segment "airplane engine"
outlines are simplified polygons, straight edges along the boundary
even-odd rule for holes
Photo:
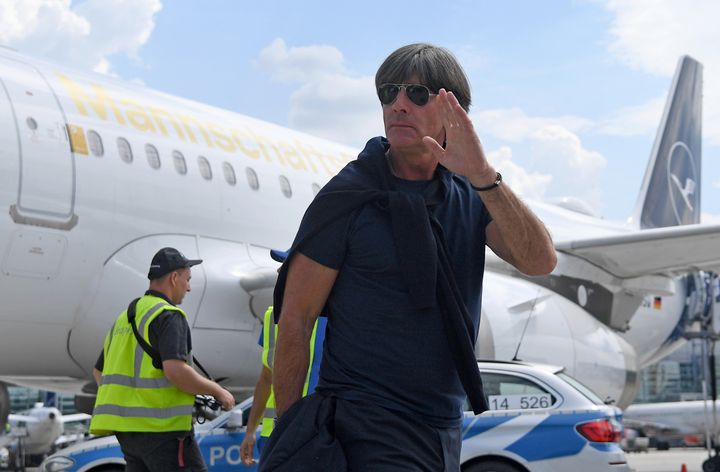
[[[612,399],[621,407],[627,406],[635,396],[639,381],[635,349],[613,331],[577,305],[549,290],[523,280],[486,271],[483,293],[483,320],[477,349],[480,357],[489,357],[500,360],[519,360],[564,366],[567,373],[586,385],[603,399]]]

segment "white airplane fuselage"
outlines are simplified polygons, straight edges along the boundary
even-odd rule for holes
[[[699,438],[704,438],[707,433],[713,435],[716,427],[716,422],[713,417],[714,412],[713,401],[694,400],[694,401],[669,402],[646,404],[632,404],[623,412],[623,417],[629,427],[642,429],[648,436],[667,441],[688,438],[692,443],[697,444]]]
[[[211,374],[237,390],[253,388],[260,367],[258,339],[263,311],[270,302],[277,264],[269,258],[269,248],[288,248],[305,209],[319,188],[359,152],[343,146],[229,112],[96,75],[75,72],[3,50],[0,54],[0,191],[0,269],[0,379],[63,391],[91,381],[91,371],[108,328],[129,302],[147,288],[147,268],[153,253],[162,246],[175,246],[188,257],[205,259],[192,270],[191,290],[182,305],[193,329],[193,352]],[[638,354],[658,349],[678,323],[682,287],[659,310],[641,305],[635,318],[656,330],[636,340],[636,348],[573,301],[529,280],[493,270],[491,263],[486,271],[479,353],[485,357],[528,360],[560,365],[600,394],[628,404],[635,395]],[[552,205],[531,204],[556,237],[566,234],[620,234],[631,228],[613,224]]]

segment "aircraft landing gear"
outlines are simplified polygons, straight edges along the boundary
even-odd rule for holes
[[[4,428],[7,421],[8,416],[10,412],[10,399],[7,387],[4,383],[0,382],[0,431]]]
[[[717,454],[712,457],[708,459],[703,462],[702,467],[703,472],[720,472],[720,458]]]

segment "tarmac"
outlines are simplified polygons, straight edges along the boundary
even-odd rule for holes
[[[647,452],[638,452],[626,453],[628,463],[633,470],[637,472],[683,472],[682,466],[685,465],[687,472],[702,472],[702,463],[708,458],[708,454],[705,449],[697,448],[671,448],[670,450],[662,451],[651,449]]]

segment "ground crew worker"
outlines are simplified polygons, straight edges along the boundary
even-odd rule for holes
[[[258,343],[263,348],[262,355],[262,362],[263,366],[255,388],[252,408],[249,415],[246,435],[241,445],[241,457],[244,464],[249,466],[255,464],[253,456],[253,449],[256,439],[255,432],[261,419],[262,423],[261,436],[257,443],[258,452],[262,452],[263,445],[273,431],[275,416],[275,401],[272,386],[272,369],[274,357],[275,340],[277,336],[277,326],[274,321],[272,305],[265,312],[263,328]],[[319,317],[315,324],[310,340],[309,365],[303,388],[303,397],[314,391],[318,380],[327,320],[325,317]],[[278,251],[271,251],[272,256],[279,262],[283,261],[286,253]]]
[[[148,291],[121,313],[105,339],[103,350],[93,372],[99,387],[89,432],[96,434],[115,433],[127,463],[126,472],[171,470],[186,471],[207,471],[192,430],[192,416],[194,396],[198,394],[212,395],[220,402],[225,410],[230,410],[235,404],[232,394],[216,383],[201,376],[190,366],[191,336],[186,314],[178,306],[190,290],[191,268],[203,260],[189,260],[175,248],[166,247],[157,252],[152,260],[148,276],[150,280]]]

